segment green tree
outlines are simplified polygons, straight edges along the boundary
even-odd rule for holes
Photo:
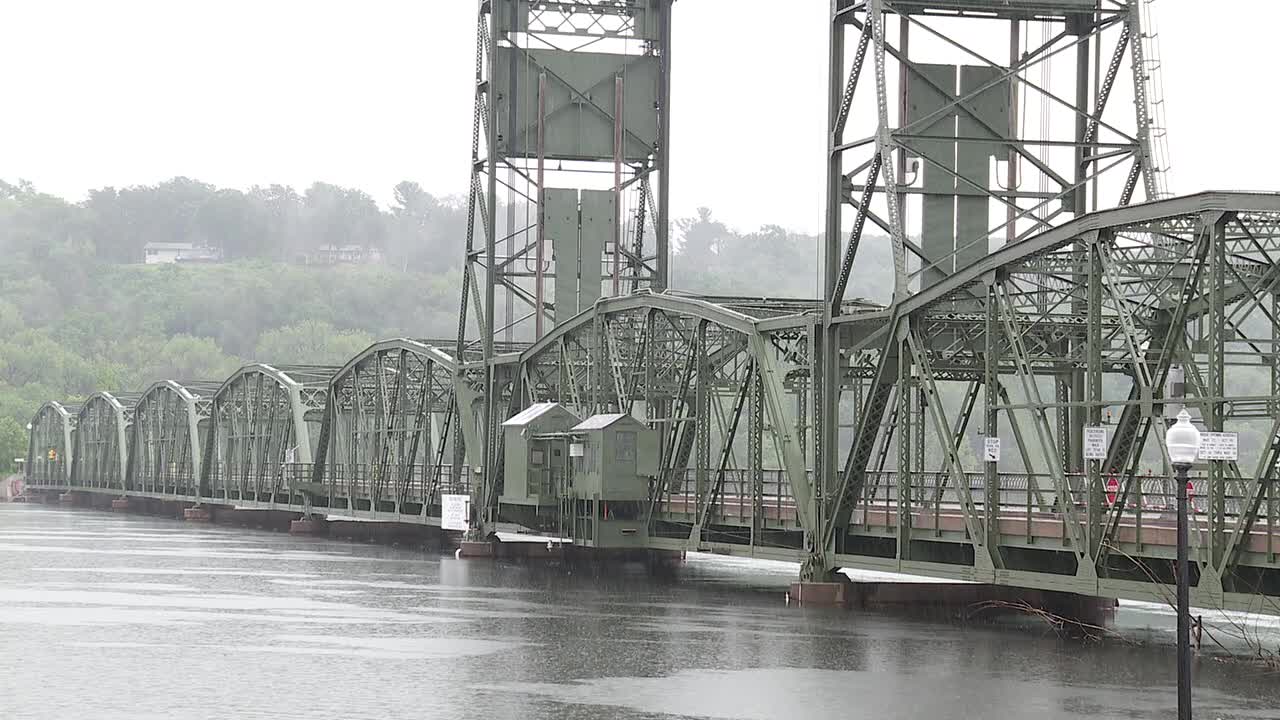
[[[281,364],[325,364],[337,366],[343,364],[374,342],[373,337],[364,332],[348,330],[338,330],[327,322],[307,320],[300,323],[266,332],[261,337],[254,357],[261,362]]]
[[[316,248],[336,249],[348,245],[358,245],[364,248],[382,248],[385,237],[385,221],[374,200],[366,193],[360,190],[348,189],[325,183],[317,182],[308,189],[304,197],[308,231],[311,247]]]
[[[15,458],[25,458],[28,447],[28,436],[25,426],[12,418],[6,417],[0,417],[0,477],[5,472],[16,469]]]

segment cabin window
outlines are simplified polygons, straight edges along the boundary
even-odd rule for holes
[[[637,432],[631,431],[618,431],[615,436],[615,461],[627,463],[634,462],[636,455]]]

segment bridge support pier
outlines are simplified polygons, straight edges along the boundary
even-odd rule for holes
[[[314,518],[319,521],[320,533],[327,533],[330,538],[403,547],[414,547],[426,550],[438,550],[444,546],[445,534],[440,528],[417,523],[386,521],[364,521]]]
[[[460,542],[456,555],[459,558],[487,558],[491,559],[497,557],[499,553],[498,546],[500,544],[497,540],[487,541],[474,541],[465,539]]]
[[[210,507],[201,505],[188,507],[183,510],[183,520],[190,522],[213,523],[213,513]]]
[[[130,510],[130,501],[128,497],[122,497],[111,499],[111,510],[117,512],[125,512]]]
[[[847,581],[817,582],[810,582],[800,581],[792,583],[786,597],[788,604],[793,604],[797,606],[849,608],[850,598],[849,588],[851,584]]]
[[[58,495],[58,504],[65,506],[78,507],[84,505],[84,499],[81,494],[73,491],[68,491]]]
[[[985,620],[1007,617],[1039,618],[1055,628],[1073,632],[1087,632],[1105,629],[1114,621],[1116,600],[1064,592],[975,583],[867,582],[852,582],[846,578],[832,582],[792,582],[787,598],[790,604],[805,607],[832,607],[888,611],[939,618],[967,620]]]
[[[323,517],[315,515],[292,520],[289,525],[288,531],[290,535],[317,536],[324,536],[328,534],[328,521]]]
[[[958,620],[988,620],[1021,616],[1032,619],[1040,618],[1056,628],[1087,631],[1104,629],[1115,620],[1116,601],[1109,597],[1093,597],[1075,593],[975,583],[850,583],[850,606],[860,610],[892,610]]]

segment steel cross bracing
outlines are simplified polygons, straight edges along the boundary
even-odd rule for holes
[[[545,295],[543,331],[507,342],[490,318],[476,335],[464,325],[495,314],[484,272],[504,245],[490,232],[469,241],[461,343],[393,339],[375,344],[339,369],[249,366],[216,387],[159,382],[139,398],[98,395],[77,409],[49,402],[34,417],[27,469],[32,487],[117,493],[439,524],[441,493],[472,493],[475,529],[485,533],[505,521],[565,533],[566,517],[528,520],[500,502],[503,469],[494,425],[537,402],[557,401],[579,416],[624,411],[658,431],[658,462],[643,509],[650,549],[706,551],[799,561],[807,578],[854,566],[1138,599],[1155,599],[1172,579],[1171,481],[1160,442],[1169,410],[1187,405],[1208,430],[1239,432],[1240,461],[1199,466],[1193,472],[1193,555],[1200,567],[1195,603],[1278,613],[1280,529],[1276,528],[1280,381],[1280,195],[1210,192],[1131,205],[1137,187],[1149,192],[1143,116],[1121,101],[1140,28],[1130,5],[1110,1],[839,0],[832,12],[831,182],[833,242],[824,243],[824,298],[813,300],[713,297],[629,287],[559,317]],[[900,122],[892,98],[896,72],[934,75],[900,39],[934,37],[924,26],[944,21],[927,10],[946,10],[957,24],[979,9],[1012,36],[1046,22],[1051,32],[1012,54],[1016,73],[952,49],[981,81]],[[483,4],[476,132],[490,133],[486,60],[494,53],[491,9],[523,8],[531,35],[602,37],[648,32],[640,18],[590,3]],[[971,230],[994,241],[971,255],[961,241],[939,256],[937,236],[910,237],[911,219],[946,194],[954,207],[980,197],[1002,222]],[[1061,137],[993,133],[991,114],[979,106],[992,81],[1073,115]],[[1043,179],[1040,190],[974,182],[974,170],[945,162],[938,135],[910,129],[938,111],[951,117],[953,158],[970,143]],[[896,294],[889,307],[845,299],[865,281],[868,221],[897,243]],[[508,169],[478,144],[473,231],[494,230],[493,182]],[[1064,94],[1031,71],[1050,54],[1071,59],[1066,77],[1087,80]],[[912,185],[903,157],[937,169],[950,190]],[[1087,426],[1105,429],[1108,458],[1085,461],[1081,436]],[[981,440],[1001,438],[999,461],[980,462]],[[1186,397],[1169,396],[1172,369],[1183,369]],[[862,162],[844,159],[862,148],[875,153]],[[110,474],[124,458],[122,485]]]

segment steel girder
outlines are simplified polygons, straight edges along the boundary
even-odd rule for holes
[[[221,384],[214,381],[182,383],[166,380],[154,384],[140,395],[133,409],[133,420],[129,435],[129,449],[125,488],[148,493],[175,495],[198,495],[199,481],[202,476],[203,446],[214,396]]]
[[[203,449],[200,496],[214,499],[289,502],[291,473],[308,478],[315,448],[315,431],[319,428],[325,404],[326,388],[336,368],[321,366],[278,366],[256,364],[243,367],[226,380],[213,395],[208,434]]]
[[[1163,478],[1171,474],[1163,451],[1165,405],[1188,405],[1208,430],[1239,432],[1240,463],[1204,463],[1195,474],[1201,592],[1208,597],[1257,592],[1280,596],[1280,567],[1276,567],[1275,498],[1279,457],[1271,392],[1280,317],[1273,310],[1280,285],[1280,194],[1204,193],[1092,214],[996,252],[884,313],[891,323],[888,342],[878,350],[861,350],[876,358],[876,371],[857,380],[867,385],[828,530],[839,552],[863,532],[853,511],[869,509],[864,484],[876,476],[872,448],[888,443],[887,398],[907,382],[932,388],[923,411],[931,419],[933,448],[976,448],[981,437],[1004,437],[1000,463],[979,463],[971,456],[968,468],[954,452],[944,451],[927,467],[911,466],[909,479],[899,474],[893,551],[901,568],[918,561],[969,566],[968,578],[993,580],[1000,573],[1052,571],[1064,578],[1059,587],[1099,593],[1099,582],[1167,578],[1169,504],[1173,487],[1166,481],[1143,482],[1144,471]],[[974,547],[961,557],[931,548],[941,534],[936,508],[922,502],[919,491],[941,472],[957,490],[941,510],[959,521],[954,539]],[[958,435],[944,419],[943,406],[961,407],[957,383],[982,382],[987,413],[981,435]],[[1102,426],[1110,442],[1106,461],[1086,461],[1073,427]],[[1166,376],[1174,365],[1187,369],[1187,397],[1166,397]],[[1082,400],[1056,393],[1054,384],[1079,371],[1086,384]],[[1046,544],[1032,525],[1058,527],[1056,543]],[[1049,490],[1049,505],[1033,499],[1032,479]],[[984,467],[985,479],[968,489],[963,478]],[[934,527],[903,529],[935,512]],[[1119,479],[1115,501],[1109,503],[1105,482]],[[900,467],[912,456],[899,452]]]
[[[442,492],[469,492],[466,468],[456,467],[455,453],[461,450],[461,417],[455,391],[457,364],[449,354],[424,342],[402,338],[375,343],[336,372],[328,383],[323,420],[311,478],[310,501],[331,507],[427,515]],[[471,408],[466,409],[466,419],[471,420]]]
[[[99,392],[90,396],[80,408],[76,420],[75,446],[71,474],[71,484],[78,487],[122,489],[127,470],[129,450],[128,435],[133,416],[133,402],[138,395],[131,394]]]
[[[74,448],[75,426],[79,408],[75,406],[66,406],[55,401],[49,401],[42,405],[34,415],[30,423],[28,452],[24,468],[28,485],[65,486],[70,484]]]

